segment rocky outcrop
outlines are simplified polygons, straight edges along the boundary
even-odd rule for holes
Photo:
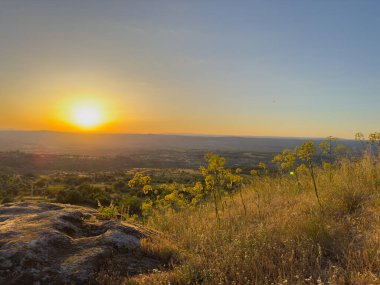
[[[151,237],[153,233],[141,227],[123,222],[99,220],[98,214],[95,210],[83,207],[62,204],[40,203],[8,203],[0,206],[0,284],[97,284],[95,276],[99,270],[104,270],[111,259],[118,258],[124,262],[123,267],[124,274],[130,276],[149,271],[162,265],[161,261],[145,254],[140,242],[144,238]]]

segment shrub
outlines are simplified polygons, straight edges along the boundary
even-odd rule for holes
[[[74,189],[66,189],[60,191],[57,196],[57,202],[61,203],[78,204],[82,203],[83,202],[83,198],[81,194],[78,190]]]
[[[138,197],[134,196],[125,196],[120,203],[120,207],[121,206],[126,210],[127,214],[132,215],[141,215],[141,201]]]

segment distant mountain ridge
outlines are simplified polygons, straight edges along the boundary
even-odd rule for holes
[[[291,138],[271,137],[254,137],[220,136],[182,135],[160,134],[130,134],[84,133],[71,133],[48,131],[0,131],[0,151],[20,151],[44,153],[97,155],[107,155],[124,154],[130,152],[151,150],[174,150],[179,151],[184,150],[225,151],[244,151],[267,152],[279,152],[286,148],[293,148],[298,145],[307,140],[311,140],[317,143],[324,139]],[[358,148],[359,144],[352,140],[342,140],[339,142],[353,148]]]

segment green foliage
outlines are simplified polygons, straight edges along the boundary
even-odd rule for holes
[[[298,157],[300,160],[305,162],[310,172],[313,184],[315,196],[316,196],[320,208],[322,208],[322,206],[319,195],[318,190],[316,183],[316,179],[315,175],[313,158],[315,157],[316,153],[316,148],[315,144],[311,141],[305,141],[301,146],[296,148],[296,152]]]
[[[125,196],[120,202],[120,206],[123,207],[128,215],[141,215],[141,201],[138,197],[134,196]]]
[[[332,167],[334,156],[334,151],[333,142],[337,141],[337,138],[330,136],[328,136],[326,141],[322,141],[319,145],[322,155],[322,163],[323,169],[327,170],[329,173],[329,179],[331,182],[332,178]],[[323,157],[327,157],[327,161],[325,161]],[[335,152],[337,152],[337,150],[335,147]]]
[[[305,141],[301,146],[297,148],[297,155],[299,159],[308,163],[311,163],[313,159],[316,154],[316,148],[315,144],[311,141]]]
[[[301,164],[296,168],[295,172],[301,175],[306,173],[307,172],[307,168],[305,164]]]
[[[355,134],[355,140],[360,141],[364,141],[365,139],[365,137],[363,133],[359,132]]]
[[[258,168],[258,172],[257,170],[258,175],[263,176],[268,175],[269,171],[267,166],[266,163],[262,162],[259,162],[257,166]]]
[[[126,183],[122,180],[120,180],[116,181],[113,185],[113,189],[116,191],[125,191],[127,187]]]
[[[142,203],[141,208],[142,214],[144,217],[151,216],[153,212],[153,201],[148,198],[149,199],[147,199]]]
[[[214,200],[216,217],[218,217],[220,208],[223,208],[223,199],[242,189],[243,182],[243,178],[241,177],[242,169],[238,168],[234,170],[225,168],[225,159],[215,154],[210,153],[205,156],[207,166],[200,167],[200,172],[204,181],[196,181],[190,184],[183,184],[175,182],[156,184],[152,184],[152,178],[148,175],[137,172],[128,183],[129,188],[134,191],[128,197],[121,200],[118,204],[131,213],[141,215],[145,220],[149,217],[154,216],[159,212],[170,210],[177,211],[198,206],[199,204],[207,202],[211,198]],[[242,200],[243,207],[245,208],[244,201]],[[132,201],[131,197],[135,197]]]
[[[294,151],[290,149],[285,149],[282,153],[277,155],[273,158],[272,162],[275,163],[280,171],[280,172],[285,171],[290,171],[294,170],[294,166],[296,161],[296,156]]]
[[[83,184],[77,187],[69,188],[65,189],[58,192],[57,197],[57,202],[62,203],[78,204],[80,205],[84,204],[92,206],[96,206],[99,200],[102,204],[107,204],[111,202],[111,193],[106,190],[102,191],[95,187],[88,184]]]
[[[151,179],[148,175],[144,175],[141,173],[136,173],[134,177],[128,182],[128,186],[133,189],[137,187],[143,187],[150,184]]]
[[[333,143],[338,140],[338,139],[332,136],[330,136],[324,141],[320,142],[319,147],[321,151],[321,153],[325,155],[332,156],[333,154]]]
[[[61,203],[77,204],[81,204],[84,200],[84,199],[80,192],[76,189],[69,189],[67,190],[61,191],[58,196],[57,201]]]
[[[349,147],[345,146],[341,144],[338,144],[335,149],[335,152],[338,157],[344,155],[349,155],[351,151],[350,151]]]
[[[380,195],[373,182],[373,171],[380,173],[380,167],[371,163],[367,154],[361,159],[354,160],[334,157],[331,168],[323,168],[312,149],[309,145],[294,166],[305,189],[301,192],[294,191],[292,184],[292,177],[288,175],[254,176],[249,187],[241,191],[248,211],[243,215],[235,199],[239,193],[231,199],[225,200],[224,211],[220,211],[219,222],[209,217],[214,211],[214,203],[176,212],[167,211],[151,220],[150,225],[166,234],[173,236],[183,251],[184,262],[168,274],[159,273],[152,276],[152,284],[378,284],[380,271],[378,255],[380,242],[378,238]],[[308,183],[310,176],[310,162],[316,175],[320,197],[325,201],[323,210],[315,205],[314,185]],[[215,179],[211,179],[211,186],[216,187]],[[331,169],[334,179],[329,179]]]
[[[181,249],[181,265],[174,265],[173,271],[157,273],[149,281],[166,284],[247,284],[377,284],[380,271],[378,255],[380,244],[378,239],[380,194],[378,188],[380,167],[375,156],[379,133],[372,133],[366,141],[363,135],[358,135],[358,139],[363,141],[369,150],[362,157],[353,159],[347,147],[335,143],[336,139],[331,137],[319,144],[320,153],[310,140],[294,150],[287,149],[274,157],[272,162],[277,166],[277,171],[262,162],[250,172],[245,168],[226,168],[226,159],[212,152],[205,156],[205,164],[196,175],[185,179],[181,170],[176,170],[178,180],[171,176],[157,175],[137,172],[121,173],[75,174],[28,177],[17,175],[0,175],[0,200],[4,202],[19,198],[20,193],[29,193],[32,185],[37,191],[54,187],[58,202],[98,206],[100,218],[107,219],[141,221],[171,237]],[[141,242],[147,251],[169,261],[174,256],[171,247],[156,250],[157,244],[145,240]],[[320,206],[316,206],[315,196]]]
[[[242,179],[239,175],[241,171],[239,168],[234,174],[230,169],[225,169],[225,158],[219,156],[213,153],[209,153],[204,157],[207,163],[207,167],[200,167],[200,171],[204,177],[204,181],[206,190],[210,193],[213,199],[216,219],[219,221],[219,209],[222,208],[223,210],[223,197],[227,194],[232,192],[237,189],[240,189],[242,183]],[[243,205],[245,209],[245,206],[243,201]]]
[[[380,143],[380,132],[373,132],[375,133],[370,133],[368,138],[370,143],[372,144],[379,143]]]
[[[104,219],[108,220],[117,219],[119,215],[119,212],[116,206],[113,202],[112,200],[109,205],[110,206],[103,206],[99,200],[98,205],[98,211],[100,215],[101,218]]]

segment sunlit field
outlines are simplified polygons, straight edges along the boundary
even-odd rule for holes
[[[80,205],[96,209],[101,220],[108,220],[123,224],[139,225],[157,234],[141,241],[142,251],[166,264],[130,277],[125,269],[125,261],[110,259],[95,276],[98,284],[380,284],[380,178],[379,133],[371,133],[367,140],[360,132],[356,136],[357,143],[361,146],[360,151],[353,153],[335,137],[329,137],[317,145],[310,140],[292,149],[286,149],[269,160],[260,162],[251,168],[226,167],[226,159],[214,153],[205,154],[204,163],[197,169],[133,169],[128,171],[100,172],[57,172],[41,175],[23,175],[7,174],[1,176],[1,200],[4,205],[14,202],[48,202]]]
[[[358,132],[350,143],[355,147],[355,151],[336,138],[331,136],[317,143],[309,140],[269,157],[268,153],[253,155],[265,159],[252,165],[245,161],[242,167],[236,166],[246,153],[225,153],[235,161],[230,165],[225,157],[214,152],[205,153],[203,160],[197,168],[139,168],[121,169],[114,159],[89,156],[31,156],[25,153],[5,153],[3,165],[13,166],[0,175],[0,201],[4,208],[39,203],[50,203],[58,205],[76,205],[95,210],[99,221],[143,229],[150,234],[139,241],[140,249],[123,256],[110,257],[92,276],[97,284],[376,284],[380,284],[380,133],[376,132],[365,136]],[[128,261],[136,255],[148,258],[134,271],[128,270]],[[36,167],[42,163],[41,173],[30,167],[30,157],[37,161]],[[148,154],[139,153],[141,161],[153,159]],[[56,167],[70,170],[47,171]],[[166,151],[162,153],[163,157],[169,158]],[[75,238],[72,232],[68,231],[70,237]],[[84,167],[90,170],[78,170]],[[24,171],[17,174],[17,169]]]
[[[152,273],[130,278],[123,276],[123,269],[115,265],[114,269],[99,273],[98,279],[111,284],[309,284],[378,284],[380,271],[380,168],[377,150],[379,146],[379,133],[373,133],[367,142],[360,133],[356,138],[363,142],[363,154],[352,155],[349,150],[331,137],[320,143],[318,149],[312,142],[306,142],[294,150],[287,150],[275,156],[269,165],[262,162],[247,175],[239,169],[228,169],[224,167],[225,159],[212,153],[206,156],[207,165],[200,167],[201,180],[185,184],[175,182],[156,185],[151,183],[150,175],[137,172],[127,185],[132,189],[140,189],[136,195],[143,198],[140,215],[131,214],[131,205],[114,202],[109,206],[99,203],[99,213],[106,219],[117,219],[142,224],[163,234],[145,246],[155,254],[170,261],[170,268],[158,268]]]
[[[149,225],[164,232],[173,242],[181,248],[182,264],[173,266],[175,271],[154,276],[138,278],[138,284],[232,284],[378,284],[380,271],[380,231],[380,202],[379,181],[374,178],[380,174],[380,170],[367,156],[355,161],[343,159],[335,164],[331,172],[331,181],[329,172],[320,168],[316,169],[317,183],[320,192],[321,208],[318,204],[313,188],[311,179],[307,173],[300,174],[298,184],[294,176],[284,175],[277,177],[258,177],[244,187],[242,197],[246,208],[245,212],[239,193],[223,199],[223,207],[220,212],[220,223],[216,220],[212,204],[181,212],[160,214],[149,220]]]

